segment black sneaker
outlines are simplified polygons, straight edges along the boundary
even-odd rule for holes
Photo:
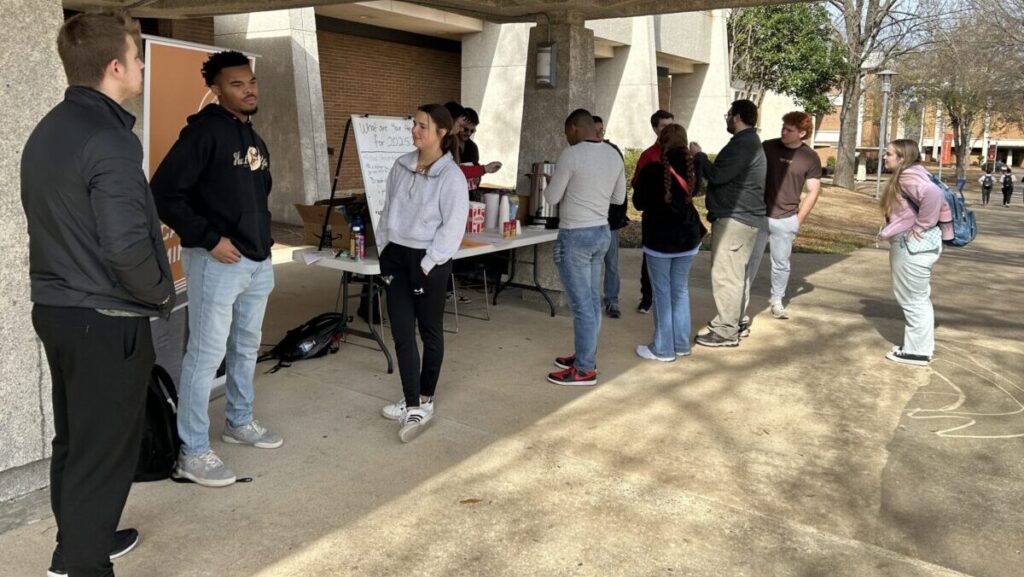
[[[613,319],[617,319],[621,317],[621,312],[617,304],[610,304],[606,306],[606,313],[609,317]]]
[[[637,312],[641,314],[648,314],[652,306],[652,302],[647,300],[642,300],[639,304],[637,308]]]
[[[739,345],[739,338],[727,339],[719,335],[713,331],[707,331],[709,332],[698,335],[695,339],[695,343],[703,346],[712,347],[735,347]]]
[[[925,355],[917,355],[904,352],[900,347],[893,347],[895,348],[886,354],[887,359],[898,363],[919,366],[928,366],[930,363],[930,357]]]
[[[738,327],[738,334],[739,338],[746,338],[750,336],[751,330],[750,330],[752,322],[749,319],[745,320],[740,320]]]
[[[133,528],[120,530],[115,533],[114,539],[109,558],[112,561],[125,555],[133,549],[139,542],[139,534],[137,530]],[[58,542],[53,553],[51,560],[51,565],[47,572],[47,577],[63,577],[67,575],[66,565],[64,561],[62,544]]]

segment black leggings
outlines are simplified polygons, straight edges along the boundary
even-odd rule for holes
[[[452,271],[452,260],[434,267],[428,275],[424,275],[420,264],[425,254],[425,249],[415,249],[391,243],[386,247],[380,257],[381,274],[387,288],[387,306],[403,390],[408,407],[417,407],[420,403],[420,396],[434,396],[444,356],[443,318],[446,295],[446,287]],[[417,325],[423,345],[422,366],[416,339]]]
[[[1010,201],[1013,191],[1012,189],[1006,190],[1004,188],[1003,193],[1003,204],[1005,205],[1009,205]]]
[[[641,283],[641,303],[650,306],[652,302],[653,296],[652,288],[647,266],[646,258],[646,254],[642,254]]]

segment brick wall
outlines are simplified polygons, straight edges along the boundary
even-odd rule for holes
[[[333,179],[345,124],[351,114],[411,115],[419,105],[432,102],[443,103],[450,100],[459,100],[461,92],[461,54],[453,52],[347,35],[322,30],[317,32],[328,147],[334,150],[329,162]],[[363,188],[353,138],[350,134],[338,189]]]
[[[214,45],[214,22],[212,17],[208,18],[201,18],[174,20],[165,19],[158,22],[158,35],[168,38],[208,45]]]

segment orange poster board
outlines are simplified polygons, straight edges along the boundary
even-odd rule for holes
[[[188,117],[213,102],[217,99],[206,85],[201,74],[202,66],[210,54],[227,49],[179,42],[146,35],[145,43],[144,142],[144,167],[147,177],[151,177],[176,140]],[[162,225],[162,232],[175,283],[176,290],[179,294],[185,290],[185,279],[181,255],[180,237],[166,225]],[[255,70],[255,58],[250,56],[250,60]]]

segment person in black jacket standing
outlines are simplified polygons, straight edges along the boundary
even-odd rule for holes
[[[619,204],[609,204],[608,218],[609,228],[611,234],[609,248],[604,258],[603,301],[605,312],[610,318],[620,318],[621,312],[619,305],[620,278],[619,271],[619,230],[627,226],[630,221],[627,215],[626,200]],[[604,121],[601,117],[594,115],[593,117],[597,133],[597,137],[616,150],[619,154],[620,158],[624,158],[621,149],[605,137]]]
[[[143,64],[139,58],[137,22],[117,14],[80,14],[66,21],[58,36],[58,49],[69,83],[64,99],[42,119],[26,142],[21,161],[21,196],[29,231],[32,322],[45,350],[51,374],[54,429],[50,474],[51,504],[59,531],[48,575],[83,577],[113,577],[112,559],[132,549],[139,538],[134,528],[115,532],[128,495],[139,457],[147,385],[155,360],[149,316],[169,317],[175,290],[157,215],[142,169],[143,148],[131,130],[135,120],[120,103],[141,93]]]
[[[758,113],[757,106],[749,100],[734,101],[725,116],[727,130],[734,135],[712,163],[695,142],[690,145],[697,167],[708,179],[709,185],[706,202],[708,220],[712,223],[712,289],[717,311],[716,317],[709,322],[707,332],[697,336],[695,343],[709,347],[737,346],[745,328],[741,326],[745,281],[748,262],[759,231],[767,227],[766,206],[764,195],[767,170],[766,156],[755,128]]]
[[[688,289],[689,274],[693,258],[697,255],[706,230],[692,202],[699,178],[688,150],[687,133],[681,125],[671,124],[662,130],[658,142],[662,155],[661,160],[647,163],[640,172],[635,182],[633,205],[642,212],[642,239],[643,251],[646,256],[653,293],[654,319],[655,330],[652,343],[637,345],[636,354],[644,359],[668,362],[690,355],[691,316]]]
[[[189,303],[189,339],[183,364],[179,390],[178,429],[183,443],[174,475],[206,486],[219,487],[234,484],[236,477],[210,448],[208,405],[212,384],[222,360],[226,363],[226,421],[221,437],[223,441],[270,449],[282,446],[283,439],[253,418],[253,379],[266,304],[274,285],[268,200],[272,184],[267,147],[252,127],[251,118],[258,110],[258,87],[247,56],[238,52],[226,51],[211,55],[202,68],[204,79],[219,101],[188,118],[188,123],[156,171],[151,184],[160,216],[181,237]]]

